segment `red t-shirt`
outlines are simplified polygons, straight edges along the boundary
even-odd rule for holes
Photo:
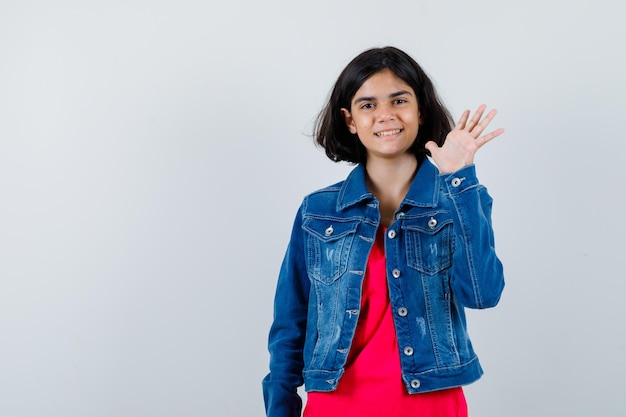
[[[384,229],[380,228],[369,258],[363,284],[361,311],[351,349],[348,356],[344,374],[340,380],[337,389],[331,392],[309,392],[303,417],[414,417],[418,416],[437,417],[467,417],[467,405],[461,387],[419,394],[408,394],[402,379],[399,352],[388,292],[385,263],[384,244]]]

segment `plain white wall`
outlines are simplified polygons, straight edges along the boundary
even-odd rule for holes
[[[359,52],[373,46],[395,45],[411,53],[428,71],[455,116],[484,102],[501,110],[493,127],[504,126],[508,133],[482,149],[477,159],[479,175],[495,199],[494,220],[498,250],[506,268],[507,288],[497,309],[469,313],[470,332],[487,374],[466,390],[472,416],[622,416],[626,349],[622,304],[626,287],[622,256],[625,231],[624,174],[625,59],[622,44],[626,35],[618,2],[610,1],[348,1],[289,2],[285,1],[68,1],[0,0],[0,416],[262,416],[261,380],[267,371],[266,335],[270,324],[275,280],[297,206],[305,193],[343,178],[351,167],[330,163],[307,135],[340,70]]]

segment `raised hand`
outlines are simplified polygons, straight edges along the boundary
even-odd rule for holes
[[[485,144],[491,140],[504,133],[504,129],[500,128],[481,136],[482,132],[486,129],[496,115],[497,111],[493,108],[483,119],[483,114],[487,106],[482,103],[470,119],[470,110],[464,111],[454,129],[449,132],[443,145],[440,147],[433,141],[426,143],[425,147],[430,152],[433,159],[442,174],[454,172],[473,163],[475,153]]]

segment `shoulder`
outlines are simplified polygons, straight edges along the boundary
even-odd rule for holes
[[[339,193],[347,180],[343,180],[336,183],[316,190],[311,192],[304,197],[306,199],[311,198],[315,198],[320,195],[324,195],[336,193]]]
[[[308,194],[304,197],[302,205],[304,213],[318,212],[319,213],[335,211],[339,197],[341,193],[346,180],[341,181],[316,190]]]
[[[303,214],[322,215],[341,217],[345,216],[349,208],[358,207],[360,203],[371,200],[373,196],[366,186],[365,179],[365,168],[361,165],[357,165],[344,180],[317,190],[307,195],[304,199],[302,207]]]

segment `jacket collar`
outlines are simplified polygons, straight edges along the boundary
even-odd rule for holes
[[[433,207],[437,204],[438,192],[438,180],[439,172],[435,165],[427,158],[424,158],[415,177],[402,205],[406,204],[421,207]],[[351,172],[341,186],[339,197],[337,201],[337,209],[342,210],[363,201],[369,201],[375,199],[374,195],[367,189],[366,182],[366,172],[364,164],[359,164]]]

